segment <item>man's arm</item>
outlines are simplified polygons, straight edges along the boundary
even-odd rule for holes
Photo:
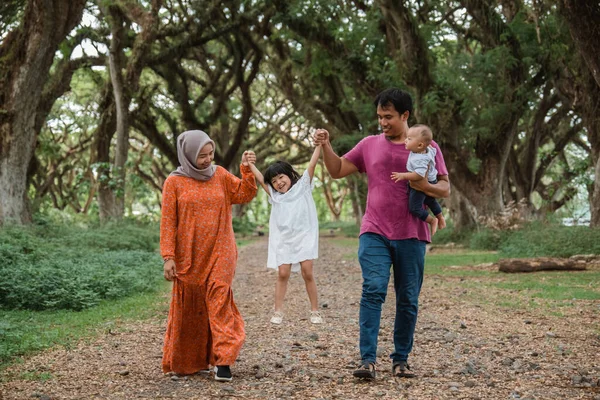
[[[445,198],[449,197],[450,193],[450,187],[448,175],[440,175],[437,177],[438,181],[435,185],[430,183],[425,179],[414,181],[409,181],[410,186],[414,189],[422,192],[431,197],[436,198]]]
[[[329,140],[329,134],[327,130],[322,129],[318,129],[315,134],[315,145],[321,145],[323,150],[323,157],[326,168],[332,178],[337,179],[345,177],[353,173],[358,171],[358,168],[352,163],[346,159],[337,155],[334,151]]]

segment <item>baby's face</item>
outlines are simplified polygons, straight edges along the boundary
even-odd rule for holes
[[[285,193],[290,189],[291,185],[291,181],[289,177],[287,175],[283,174],[279,174],[272,179],[271,182],[272,185],[275,190],[280,193]]]
[[[414,152],[421,152],[425,148],[424,143],[420,137],[420,129],[410,128],[407,133],[407,136],[405,140],[405,146],[407,150]]]

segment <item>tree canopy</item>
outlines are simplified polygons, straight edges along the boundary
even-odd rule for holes
[[[298,165],[307,161],[312,151],[309,137],[313,128],[324,127],[332,133],[334,149],[342,155],[364,136],[379,132],[372,101],[378,92],[393,85],[412,93],[416,106],[410,121],[430,125],[448,163],[453,196],[445,202],[457,227],[471,226],[480,218],[502,212],[509,203],[523,200],[531,216],[575,209],[589,212],[592,226],[600,226],[600,95],[598,32],[594,28],[600,12],[600,5],[572,0],[512,1],[475,0],[443,1],[227,0],[223,1],[193,0],[79,0],[2,2],[0,14],[0,224],[30,222],[32,213],[55,208],[99,216],[101,220],[119,219],[139,208],[148,213],[158,209],[163,181],[177,165],[176,135],[188,129],[204,129],[216,143],[215,162],[236,173],[243,150],[254,149],[261,167],[278,158]],[[342,199],[352,204],[348,210],[359,220],[366,198],[364,179],[355,175],[340,183],[323,176],[320,183],[333,220],[340,217]]]

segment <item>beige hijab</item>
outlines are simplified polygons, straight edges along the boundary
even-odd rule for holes
[[[216,166],[212,164],[205,169],[198,169],[196,165],[197,158],[200,151],[206,144],[211,143],[214,150],[215,144],[205,132],[198,130],[192,130],[181,133],[177,139],[177,148],[178,158],[180,166],[169,175],[174,176],[183,176],[202,181],[208,181],[214,174],[216,170]]]

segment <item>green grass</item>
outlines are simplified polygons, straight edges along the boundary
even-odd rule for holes
[[[463,276],[472,275],[487,275],[486,271],[473,271],[457,270],[446,268],[453,266],[457,266],[476,265],[486,263],[492,263],[498,261],[499,257],[497,253],[493,252],[466,251],[458,251],[450,253],[427,254],[425,260],[425,273],[428,274],[451,275]]]
[[[122,299],[102,302],[97,306],[81,311],[60,310],[56,311],[0,310],[0,369],[18,361],[20,357],[29,355],[58,345],[68,347],[75,345],[81,337],[91,338],[103,332],[119,330],[119,322],[133,320],[144,320],[166,312],[168,308],[168,299],[163,296],[170,290],[169,282],[163,282],[155,292],[139,294]],[[50,378],[44,375],[40,375],[30,378],[37,380]]]
[[[596,271],[572,271],[568,272],[558,271],[545,271],[532,274],[512,274],[493,286],[501,289],[514,290],[525,293],[529,296],[536,298],[549,299],[557,301],[572,300],[600,300],[600,272]]]
[[[536,307],[542,307],[554,313],[559,312],[556,308],[573,307],[575,301],[595,301],[600,300],[600,271],[596,270],[580,271],[544,271],[533,273],[506,274],[496,270],[480,269],[452,268],[494,262],[499,259],[499,255],[493,252],[477,252],[467,250],[459,252],[442,254],[430,254],[426,256],[426,275],[438,275],[444,277],[451,277],[464,278],[460,286],[471,290],[472,294],[471,299],[481,303],[489,302],[498,306],[514,309],[522,309]],[[455,285],[456,282],[445,282],[445,285]],[[542,303],[537,302],[538,298]]]

